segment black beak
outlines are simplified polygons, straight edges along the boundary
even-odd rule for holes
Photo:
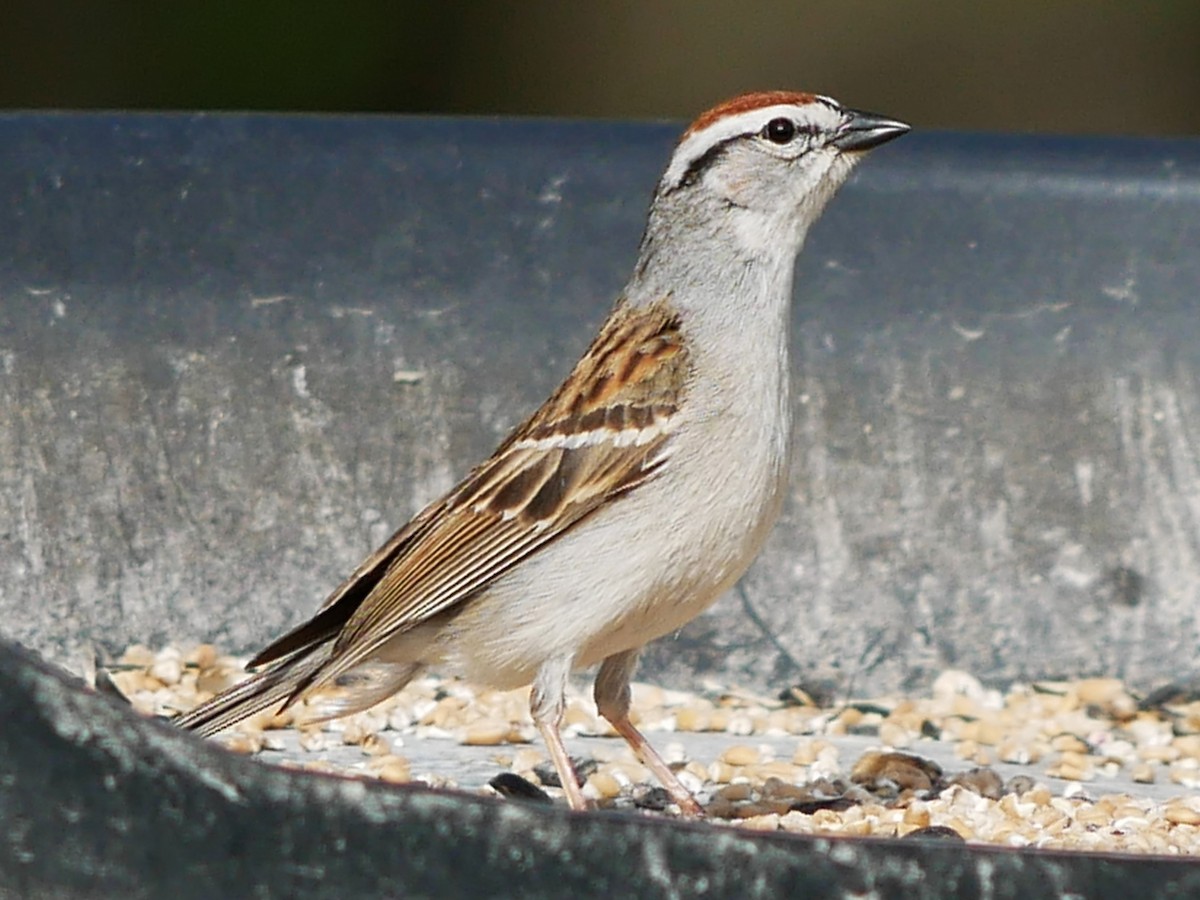
[[[844,110],[845,119],[830,143],[841,150],[857,152],[869,150],[900,136],[910,131],[910,126],[905,123],[873,114],[850,110]]]

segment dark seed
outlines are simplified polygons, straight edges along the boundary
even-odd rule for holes
[[[1138,704],[1138,708],[1143,711],[1158,710],[1167,705],[1182,705],[1200,700],[1200,679],[1193,678],[1187,681],[1169,683],[1154,690],[1149,694]]]
[[[847,703],[847,708],[854,709],[864,715],[876,714],[885,717],[891,714],[892,709],[875,703],[860,701]]]
[[[1009,779],[1005,784],[1003,790],[1004,794],[1024,794],[1036,787],[1036,781],[1032,776],[1025,774],[1018,774]]]
[[[632,798],[636,808],[658,811],[666,810],[673,802],[669,793],[660,786],[652,786],[639,785],[632,788]]]
[[[851,770],[850,778],[853,783],[863,786],[869,790],[878,791],[893,786],[896,791],[910,790],[929,791],[942,775],[942,769],[936,762],[914,754],[895,751],[868,751],[862,755]]]
[[[544,786],[551,787],[562,787],[558,772],[551,761],[543,761],[532,769]],[[585,758],[571,757],[570,761],[575,772],[577,782],[581,787],[585,784],[587,777],[598,769],[598,762],[593,758]]]
[[[794,685],[782,690],[778,697],[786,706],[810,706],[818,708],[827,708],[833,705],[837,690],[836,685],[831,682],[815,681]]]
[[[553,800],[543,789],[515,773],[507,772],[502,772],[491,779],[488,784],[501,795],[509,799],[544,804],[552,804]]]
[[[978,767],[962,772],[956,773],[941,779],[937,786],[939,792],[953,785],[958,785],[989,799],[998,800],[1004,792],[1004,784],[999,774],[993,769],[989,767]]]
[[[789,807],[790,811],[795,811],[810,815],[820,810],[829,810],[837,812],[843,811],[856,805],[856,801],[844,796],[831,798],[796,802]]]

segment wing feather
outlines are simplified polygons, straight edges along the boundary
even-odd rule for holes
[[[620,304],[567,380],[543,406],[510,435],[491,458],[474,470],[442,500],[429,506],[374,553],[328,598],[315,617],[277,640],[254,659],[255,665],[304,656],[332,641],[319,664],[306,666],[287,700],[288,704],[364,663],[395,635],[454,609],[542,547],[586,519],[591,513],[649,480],[668,460],[674,419],[691,374],[678,317],[666,297],[657,304],[637,309]]]

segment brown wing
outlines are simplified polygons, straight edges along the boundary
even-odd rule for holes
[[[637,310],[620,304],[565,383],[540,409],[510,435],[491,458],[477,468],[444,499],[428,507],[367,560],[328,600],[316,616],[264,650],[253,662],[266,663],[337,636],[328,660],[296,686],[292,700],[364,662],[394,635],[455,607],[604,504],[645,483],[667,460],[674,417],[686,387],[689,365],[677,317],[666,300]]]
[[[389,567],[419,536],[445,503],[445,499],[427,508],[393,535],[386,543],[375,551],[342,583],[326,598],[318,613],[271,643],[248,662],[248,668],[257,668],[301,653],[333,639],[357,608],[379,582]]]

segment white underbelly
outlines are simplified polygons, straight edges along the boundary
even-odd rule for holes
[[[446,626],[439,643],[445,661],[471,681],[511,688],[529,682],[548,659],[571,656],[576,667],[590,666],[615,653],[637,648],[686,624],[731,587],[755,558],[778,514],[783,486],[783,465],[744,465],[739,471],[717,471],[707,480],[674,475],[671,470],[597,513],[496,583]],[[676,472],[694,472],[695,466],[670,466]],[[686,461],[673,456],[672,464]]]

